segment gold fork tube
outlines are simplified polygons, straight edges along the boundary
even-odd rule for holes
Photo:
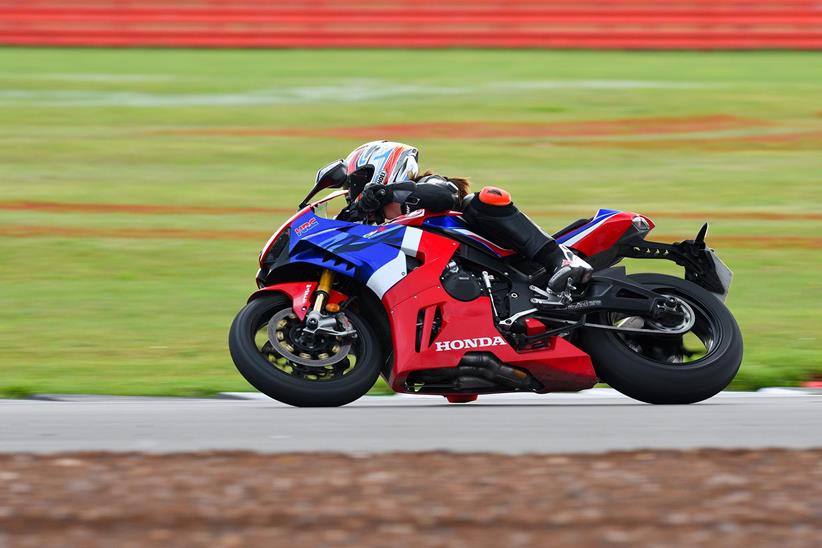
[[[321,312],[327,299],[330,294],[331,288],[334,278],[334,272],[328,269],[324,269],[317,287],[315,294],[316,295],[313,310],[317,312]]]

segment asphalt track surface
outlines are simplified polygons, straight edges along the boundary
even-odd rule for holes
[[[141,398],[95,396],[59,397],[62,401],[30,400],[0,400],[0,452],[135,451],[164,453],[209,450],[249,450],[263,452],[328,451],[350,453],[447,450],[459,452],[540,453],[603,452],[617,450],[715,448],[822,448],[822,396],[779,391],[775,393],[723,393],[703,403],[686,406],[651,406],[622,397],[607,389],[580,394],[559,394],[544,396],[486,396],[471,404],[447,404],[441,396],[367,397],[343,408],[295,409],[261,397],[248,400]]]

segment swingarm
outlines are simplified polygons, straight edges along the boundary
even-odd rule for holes
[[[692,328],[694,321],[694,311],[686,302],[678,298],[659,294],[631,281],[627,276],[624,267],[616,267],[595,273],[583,295],[573,299],[566,293],[545,299],[534,296],[531,301],[537,308],[531,316],[548,326],[548,330],[532,335],[519,332],[509,333],[517,348],[523,348],[546,342],[551,336],[565,336],[578,329],[600,329],[639,334],[652,334],[656,336],[679,336]],[[616,321],[601,318],[605,313],[614,314]],[[536,296],[542,293],[534,292]]]
[[[628,278],[624,267],[617,267],[598,272],[594,275],[581,298],[560,304],[540,298],[532,298],[531,302],[540,308],[535,317],[555,318],[580,321],[587,315],[602,312],[616,313],[627,316],[638,316],[650,319],[663,325],[679,324],[684,319],[680,301],[673,297],[661,295],[633,282]]]

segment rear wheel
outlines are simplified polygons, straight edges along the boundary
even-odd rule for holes
[[[354,310],[346,309],[339,321],[341,328],[356,331],[356,336],[341,337],[328,335],[306,336],[304,325],[291,310],[291,301],[283,295],[276,294],[254,300],[240,311],[232,324],[229,335],[229,347],[233,361],[243,377],[257,389],[274,399],[295,406],[339,406],[352,402],[366,393],[374,384],[380,372],[383,359],[379,341],[370,326]]]
[[[693,315],[691,329],[681,336],[623,333],[593,328],[581,330],[579,344],[591,357],[598,376],[620,392],[641,401],[657,404],[684,404],[697,402],[711,397],[721,391],[732,381],[740,366],[743,353],[742,335],[733,316],[721,301],[705,289],[691,282],[671,276],[656,274],[636,274],[628,277],[653,291],[672,297],[685,303]],[[605,313],[598,316],[596,322],[610,325],[631,325],[634,319]],[[651,322],[645,321],[646,327],[651,328]]]

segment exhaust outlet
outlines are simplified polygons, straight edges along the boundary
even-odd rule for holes
[[[487,353],[469,353],[462,358],[457,368],[460,375],[472,376],[486,379],[515,389],[533,391],[540,389],[541,385],[527,372],[504,364],[491,354]]]

